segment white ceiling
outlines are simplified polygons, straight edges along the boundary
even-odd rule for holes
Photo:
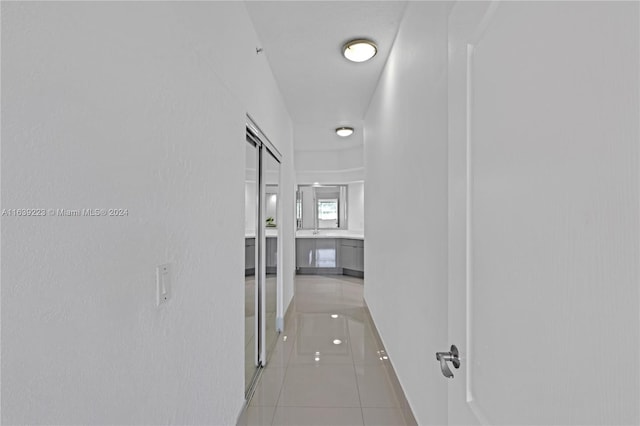
[[[246,1],[247,8],[262,44],[263,52],[267,57],[293,121],[296,132],[295,139],[295,150],[313,150],[342,149],[362,145],[362,121],[397,31],[405,7],[406,1]],[[352,63],[342,56],[341,49],[345,42],[355,38],[369,38],[376,42],[379,52],[372,60],[362,63]],[[352,137],[344,139],[335,135],[334,129],[342,125],[352,125],[357,131]]]

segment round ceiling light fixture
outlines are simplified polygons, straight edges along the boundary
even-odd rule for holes
[[[377,46],[373,41],[366,39],[357,39],[347,42],[343,47],[343,55],[349,60],[355,62],[364,62],[372,58],[376,55],[377,51]]]
[[[350,136],[354,133],[354,129],[351,127],[340,127],[335,129],[336,134],[341,137],[346,137]]]

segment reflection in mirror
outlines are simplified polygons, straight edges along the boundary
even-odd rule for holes
[[[267,184],[265,191],[266,200],[265,223],[268,228],[273,228],[277,227],[277,210],[278,202],[277,204],[278,184]]]
[[[268,150],[264,150],[263,163],[265,178],[265,200],[264,205],[265,219],[264,221],[266,241],[265,250],[266,273],[265,282],[265,347],[267,354],[266,359],[268,359],[277,339],[278,331],[276,322],[277,310],[277,284],[279,271],[278,270],[278,233],[276,229],[278,218],[278,194],[279,188],[278,184],[280,177],[280,164],[276,158],[272,156]]]
[[[258,337],[256,312],[257,306],[256,296],[257,292],[256,270],[257,266],[257,257],[256,234],[258,218],[257,198],[258,166],[258,147],[252,142],[247,140],[245,163],[245,311],[245,392],[247,396],[257,375],[259,362],[258,357]]]
[[[348,229],[347,216],[347,185],[315,185],[299,185],[296,198],[297,226],[298,229]]]

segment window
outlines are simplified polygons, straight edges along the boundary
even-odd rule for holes
[[[338,217],[338,199],[322,199],[317,201],[318,221],[319,221],[318,226],[320,228],[339,228]]]
[[[332,200],[318,200],[318,216],[320,220],[332,220],[336,221],[338,217],[338,199]]]

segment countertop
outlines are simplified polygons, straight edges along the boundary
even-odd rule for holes
[[[296,238],[342,238],[364,240],[364,235],[363,231],[339,230],[320,230],[316,235],[313,230],[298,230],[296,233]]]
[[[277,237],[277,228],[267,228],[266,231],[266,237]],[[245,238],[255,238],[256,236],[255,231],[247,231],[246,229],[245,234]]]
[[[298,230],[296,233],[296,238],[340,238],[364,240],[364,235],[363,231],[341,230],[321,230],[315,235],[313,230]],[[266,229],[266,237],[277,237],[277,229]],[[255,232],[246,231],[245,238],[255,238]]]

